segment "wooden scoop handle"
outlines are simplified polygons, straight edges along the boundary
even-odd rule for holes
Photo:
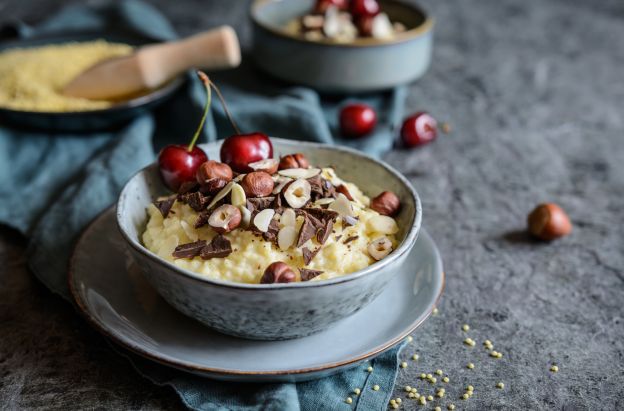
[[[144,46],[135,53],[143,77],[144,85],[148,88],[155,88],[181,73],[193,67],[208,69],[219,69],[236,67],[240,64],[241,58],[240,46],[235,31],[229,26],[224,26],[192,36],[183,40],[167,43]]]

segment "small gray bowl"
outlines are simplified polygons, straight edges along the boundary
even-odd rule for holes
[[[255,62],[261,69],[274,76],[289,82],[306,85],[325,92],[362,92],[386,89],[418,79],[425,73],[430,64],[433,38],[433,21],[421,8],[393,0],[380,0],[381,6],[393,21],[401,22],[407,27],[406,31],[389,40],[362,38],[350,43],[337,43],[329,40],[311,41],[298,34],[289,33],[284,27],[290,21],[309,12],[315,0],[258,0],[252,5],[251,14],[253,25],[253,53]]]
[[[422,212],[420,200],[416,192],[405,178],[388,165],[352,149],[297,141],[272,138],[275,156],[302,151],[314,165],[333,165],[340,176],[359,185],[365,193],[374,195],[385,190],[394,191],[402,200],[401,210],[396,218],[400,229],[398,236],[400,243],[396,250],[380,261],[364,269],[342,277],[327,280],[281,284],[246,284],[214,280],[179,267],[161,258],[144,247],[141,240],[147,221],[146,207],[157,197],[168,192],[160,180],[156,163],[143,169],[127,182],[120,195],[117,205],[117,222],[131,255],[148,280],[168,303],[181,312],[223,333],[246,338],[264,340],[280,340],[302,337],[324,330],[337,321],[358,311],[378,296],[403,262],[415,243],[421,226]],[[210,158],[218,159],[221,141],[202,146]]]

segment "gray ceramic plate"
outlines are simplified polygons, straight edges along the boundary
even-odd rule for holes
[[[220,334],[183,315],[168,305],[146,281],[127,253],[126,244],[117,229],[114,211],[112,207],[94,220],[84,231],[75,248],[71,261],[69,277],[70,289],[79,308],[90,322],[101,332],[123,346],[147,358],[169,366],[200,375],[224,380],[264,382],[273,381],[300,381],[323,377],[358,364],[379,354],[400,342],[429,316],[441,295],[444,285],[441,256],[430,236],[423,230],[401,270],[377,299],[357,313],[341,321],[326,331],[304,338],[282,341],[253,341]]]

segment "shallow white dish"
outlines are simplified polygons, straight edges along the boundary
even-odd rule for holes
[[[401,269],[380,296],[366,307],[327,330],[311,336],[293,340],[277,341],[258,341],[242,339],[221,334],[180,313],[166,303],[144,278],[129,256],[125,243],[117,229],[114,209],[110,208],[94,220],[85,230],[76,245],[70,264],[69,285],[79,309],[98,330],[119,344],[151,360],[195,374],[223,380],[264,382],[275,381],[301,381],[323,377],[356,365],[375,356],[397,344],[417,327],[430,315],[442,292],[444,285],[441,256],[430,236],[423,230]]]

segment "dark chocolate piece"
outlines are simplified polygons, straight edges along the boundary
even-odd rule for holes
[[[323,180],[323,197],[326,198],[336,198],[336,190],[334,186],[327,180]]]
[[[188,181],[183,183],[182,183],[180,187],[177,192],[177,193],[182,195],[188,193],[193,192],[198,190],[199,184],[195,181]]]
[[[194,228],[199,228],[207,224],[210,214],[206,212],[203,212],[199,214],[197,220],[195,221]]]
[[[325,243],[332,232],[333,227],[334,223],[332,219],[328,219],[324,221],[324,226],[320,229],[318,230],[317,235],[317,240],[321,245]]]
[[[336,212],[332,210],[325,209],[319,208],[313,208],[310,207],[303,209],[303,211],[315,217],[320,220],[325,220],[330,219],[335,222],[339,214]]]
[[[311,188],[311,193],[316,195],[317,193],[318,197],[322,197],[324,192],[323,190],[322,179],[320,175],[320,174],[313,177],[307,179],[307,180],[310,184]]]
[[[271,196],[270,197],[252,198],[247,198],[247,202],[246,207],[250,212],[261,211],[270,207],[275,199],[275,197]]]
[[[158,201],[158,200],[153,203],[160,212],[163,217],[163,218],[167,218],[168,215],[176,199],[174,195],[173,197],[166,198],[168,199]]]
[[[263,237],[266,241],[275,243],[277,240],[277,235],[280,229],[279,224],[275,219],[272,219],[266,232],[264,234],[263,232]]]
[[[299,269],[302,281],[308,281],[318,276],[323,273],[323,271],[300,268]]]
[[[205,209],[211,199],[200,192],[195,192],[189,194],[187,198],[187,202],[190,207],[194,210],[199,212]]]
[[[317,254],[320,251],[321,247],[316,248],[314,251],[310,250],[310,249],[306,247],[302,249],[302,252],[305,266],[306,265],[308,265]]]
[[[189,258],[191,259],[199,255],[201,251],[206,245],[206,240],[197,240],[199,241],[184,244],[177,246],[172,254],[174,258]]]
[[[350,236],[343,241],[343,244],[347,244],[359,238],[358,234],[353,236]]]
[[[224,258],[231,254],[232,250],[230,241],[225,237],[221,235],[217,235],[211,242],[211,243],[202,248],[200,253],[200,257],[205,260],[215,258]]]
[[[316,234],[317,229],[313,222],[308,214],[304,214],[304,221],[301,227],[298,238],[297,247],[300,247],[304,244]]]

